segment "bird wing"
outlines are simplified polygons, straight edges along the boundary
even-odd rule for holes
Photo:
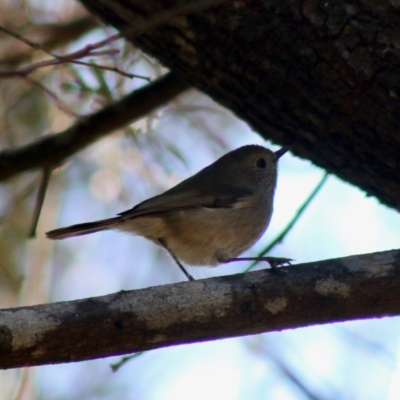
[[[242,207],[252,194],[251,191],[239,188],[227,186],[218,187],[218,190],[208,191],[200,190],[195,188],[183,191],[168,191],[162,194],[149,199],[124,212],[117,214],[123,219],[132,218],[142,215],[146,215],[171,211],[176,211],[184,209],[204,207],[211,208],[230,208],[239,206]]]

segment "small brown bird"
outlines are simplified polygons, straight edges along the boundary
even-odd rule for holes
[[[252,246],[262,235],[269,225],[273,209],[273,201],[277,178],[277,163],[279,158],[291,148],[287,146],[273,152],[259,145],[248,145],[230,152],[196,174],[165,192],[142,202],[132,208],[112,218],[79,224],[46,232],[48,238],[58,240],[105,230],[114,229],[142,236],[163,247],[168,251],[189,280],[193,280],[180,262],[195,266],[202,265],[215,266],[222,263],[244,260],[266,260],[274,267],[290,261],[290,259],[268,257],[256,258],[236,258],[243,252]]]

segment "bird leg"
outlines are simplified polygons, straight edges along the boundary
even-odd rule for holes
[[[291,261],[293,261],[292,259],[279,257],[271,257],[265,256],[263,257],[249,257],[231,258],[223,261],[223,263],[226,263],[240,261],[265,261],[269,263],[271,267],[271,269],[276,270],[278,266],[282,265],[287,264],[291,265]]]
[[[185,275],[189,281],[193,281],[195,280],[186,270],[174,254],[168,247],[166,242],[163,238],[159,238],[158,240],[161,246],[166,249],[178,266]]]

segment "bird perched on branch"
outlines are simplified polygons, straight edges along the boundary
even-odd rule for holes
[[[273,210],[273,202],[277,179],[277,167],[279,158],[289,150],[289,146],[273,152],[259,145],[248,145],[229,152],[210,165],[191,177],[163,193],[144,201],[115,217],[92,222],[87,222],[58,229],[45,233],[49,239],[59,240],[111,229],[127,232],[144,237],[165,248],[170,254],[189,280],[193,280],[181,263],[195,266],[202,265],[215,266],[222,263],[244,260],[266,260],[274,267],[291,259],[267,257],[253,257],[239,258],[238,256],[253,245],[263,234],[269,225]]]

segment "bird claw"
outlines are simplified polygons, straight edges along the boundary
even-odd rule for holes
[[[282,266],[286,264],[291,265],[291,261],[295,261],[293,259],[280,257],[260,257],[261,262],[262,261],[266,261],[269,263],[272,270],[277,270],[279,266]]]
[[[291,265],[291,261],[295,261],[293,259],[280,257],[274,257],[264,256],[262,257],[247,257],[231,258],[227,260],[226,260],[220,262],[227,263],[241,261],[252,261],[254,262],[265,261],[269,263],[271,268],[271,271],[278,273],[286,273],[286,270],[281,269],[277,268],[285,264]]]

